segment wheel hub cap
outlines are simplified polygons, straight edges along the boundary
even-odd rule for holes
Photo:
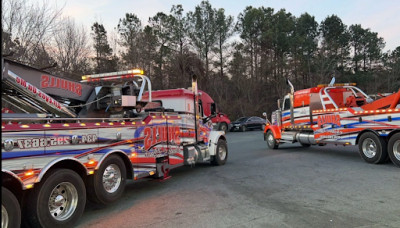
[[[74,212],[77,207],[78,201],[78,194],[77,190],[74,185],[68,182],[62,182],[55,187],[52,191],[50,195],[48,203],[48,207],[49,211],[53,218],[59,221],[63,221],[69,219]]]
[[[271,145],[273,145],[274,141],[274,137],[271,135],[269,135],[268,138],[268,143]]]
[[[6,209],[2,204],[2,216],[1,227],[4,228],[8,228],[9,218],[8,219],[8,214]]]
[[[226,148],[224,146],[220,146],[218,150],[218,153],[221,160],[225,160],[226,156]]]
[[[372,139],[368,138],[364,140],[362,146],[363,152],[366,157],[371,158],[375,157],[377,152],[377,148],[376,144]]]
[[[394,143],[393,148],[393,152],[396,159],[400,161],[400,140],[398,140]]]
[[[107,166],[103,174],[103,186],[105,190],[109,193],[113,193],[118,190],[119,187],[121,183],[121,172],[118,166],[114,164],[110,164],[112,165]]]

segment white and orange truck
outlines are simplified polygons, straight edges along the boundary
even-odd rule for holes
[[[192,103],[195,107],[192,112],[170,112],[151,99],[151,81],[139,71],[134,70],[82,76],[82,82],[75,82],[50,75],[45,72],[6,60],[3,70],[2,79],[3,84],[2,95],[2,110],[7,110],[2,117],[2,227],[12,228],[20,226],[22,213],[23,222],[32,227],[73,227],[84,211],[86,199],[99,204],[109,204],[119,199],[124,191],[126,180],[135,180],[146,178],[167,179],[171,169],[186,165],[192,166],[198,163],[207,162],[216,165],[224,165],[228,157],[227,141],[223,131],[214,131],[209,117],[200,115],[201,105],[198,101],[197,80],[193,77]],[[147,101],[142,101],[142,96],[146,90],[150,96]],[[25,73],[31,75],[37,75],[37,80],[24,77]],[[53,97],[59,93],[64,101]],[[85,98],[79,98],[89,90]],[[75,104],[81,99],[81,104]]]
[[[283,103],[278,99],[278,109],[272,113],[271,118],[264,130],[264,139],[267,143],[268,147],[272,149],[277,149],[280,144],[299,142],[302,146],[334,144],[337,145],[358,145],[360,155],[367,163],[382,163],[390,159],[395,165],[400,167],[400,90],[389,95],[373,100],[353,83],[334,84],[334,80],[329,84],[319,85],[315,87],[296,91],[288,79],[291,90],[283,99]]]

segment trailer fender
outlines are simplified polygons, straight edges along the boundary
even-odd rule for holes
[[[276,140],[277,139],[281,139],[281,131],[279,127],[275,125],[267,125],[264,130],[264,141],[266,140],[265,138],[268,131],[269,130],[271,130]]]
[[[210,155],[212,156],[216,155],[216,149],[218,141],[219,140],[221,139],[226,141],[226,139],[223,131],[211,131],[209,137],[208,147]]]
[[[78,158],[70,157],[63,157],[54,160],[49,163],[42,169],[35,182],[36,183],[40,182],[48,171],[54,168],[65,168],[70,169],[75,171],[82,176],[87,175],[89,175],[89,172],[82,162],[77,159]]]
[[[18,189],[22,190],[24,186],[24,185],[21,179],[14,173],[8,170],[4,169],[2,169],[2,186],[5,187],[12,189],[15,191]]]
[[[381,136],[376,130],[370,129],[366,129],[362,131],[357,135],[357,137],[355,143],[356,146],[359,142],[359,140],[362,134],[366,132],[371,132],[375,134],[379,137],[381,137]]]

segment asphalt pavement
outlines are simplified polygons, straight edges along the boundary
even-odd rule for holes
[[[162,182],[152,180],[128,181],[123,197],[117,203],[104,207],[88,204],[77,227],[83,228],[120,228],[141,227],[145,228],[206,227],[356,227],[400,227],[400,169],[389,163],[378,165],[367,164],[361,159],[356,146],[313,146],[305,149],[298,144],[282,145],[276,150],[268,149],[260,130],[245,132],[231,132],[227,133],[229,154],[227,163],[223,166],[212,166],[208,164],[198,164],[194,167],[182,167],[171,171],[172,178]]]

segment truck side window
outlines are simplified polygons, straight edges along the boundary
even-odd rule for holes
[[[283,111],[284,110],[286,110],[290,109],[290,99],[288,98],[287,97],[284,101]]]
[[[216,114],[217,110],[216,112],[216,104],[215,103],[211,103],[210,107],[211,113],[211,115]]]
[[[199,111],[199,115],[201,116],[204,116],[203,107],[202,100],[199,100],[199,104],[198,102],[199,106],[199,110],[198,108]]]

